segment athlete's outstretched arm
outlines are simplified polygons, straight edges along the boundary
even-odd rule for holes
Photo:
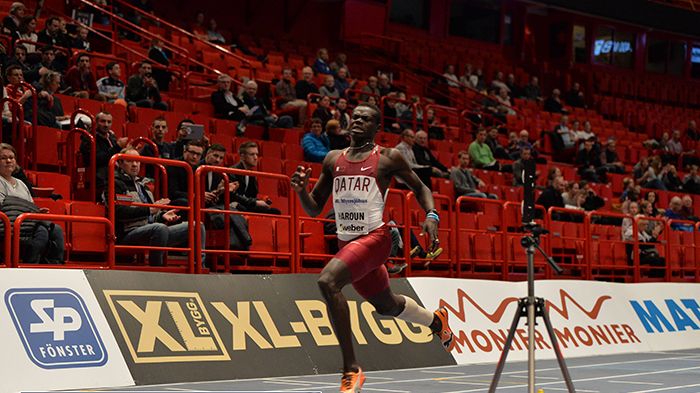
[[[413,191],[420,206],[427,212],[435,209],[434,200],[430,190],[411,169],[409,165],[398,150],[392,149],[389,154],[394,168],[393,175],[401,180]],[[428,234],[431,246],[429,252],[438,247],[438,221],[427,217],[426,218],[423,225],[423,230]]]
[[[331,193],[332,188],[332,166],[335,161],[335,154],[331,153],[327,154],[324,160],[322,170],[312,191],[308,193],[308,183],[312,175],[310,167],[306,168],[302,166],[298,166],[291,178],[291,187],[298,194],[301,205],[309,216],[314,217],[320,214]]]

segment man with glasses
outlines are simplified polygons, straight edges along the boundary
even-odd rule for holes
[[[252,176],[239,175],[235,175],[230,178],[239,184],[233,199],[238,203],[238,209],[243,211],[270,214],[281,214],[280,210],[271,206],[272,202],[269,198],[264,200],[258,198],[258,185],[256,177]],[[252,171],[257,169],[259,157],[259,150],[256,142],[251,141],[241,144],[239,148],[240,162],[231,168]]]
[[[170,166],[167,168],[168,178],[168,196],[172,201],[172,205],[183,206],[190,206],[193,201],[191,201],[187,181],[188,178],[186,169],[180,167]],[[200,163],[204,152],[204,142],[197,140],[190,140],[185,146],[182,161],[186,162],[192,169],[192,174],[196,170]]]

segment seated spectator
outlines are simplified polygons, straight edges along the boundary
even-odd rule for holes
[[[106,65],[106,70],[108,75],[96,81],[98,91],[108,102],[112,103],[118,99],[125,99],[125,84],[120,80],[121,74],[121,69],[119,64],[115,62],[111,62]]]
[[[324,79],[324,85],[319,89],[319,93],[323,96],[327,96],[332,98],[336,98],[336,99],[340,97],[340,93],[335,86],[335,80],[333,75],[326,75]]]
[[[325,129],[327,136],[329,140],[329,150],[339,150],[344,149],[350,146],[350,132],[346,129],[341,129],[340,125],[338,121],[334,119],[327,122]]]
[[[493,127],[488,130],[486,139],[486,143],[491,150],[495,158],[506,159],[510,159],[505,150],[499,143],[499,132],[497,127]]]
[[[400,133],[402,130],[399,121],[395,98],[396,98],[396,93],[390,93],[384,101],[384,106],[382,111],[384,122],[384,127],[383,131],[395,133]]]
[[[568,123],[568,115],[562,115],[560,119],[560,123],[553,129],[555,135],[558,135],[560,140],[563,145],[563,148],[568,149],[575,147],[576,143],[576,134],[569,128]],[[557,143],[554,147],[556,148]],[[555,140],[557,139],[555,136]]]
[[[500,163],[495,159],[491,150],[486,142],[486,130],[482,128],[477,131],[476,139],[470,144],[468,149],[471,160],[476,168],[488,170],[500,170]]]
[[[624,164],[620,161],[619,157],[616,151],[616,142],[615,138],[608,138],[606,145],[606,147],[601,154],[601,158],[600,160],[602,165],[608,173],[616,173],[620,174],[625,173],[625,168]]]
[[[662,171],[663,175],[662,180],[667,190],[672,191],[682,191],[682,182],[678,175],[675,165],[667,164]]]
[[[700,132],[697,127],[697,124],[695,120],[690,120],[688,124],[688,128],[686,129],[685,134],[686,138],[687,138],[693,141],[697,141],[700,140]]]
[[[459,81],[461,85],[468,86],[475,88],[477,86],[472,86],[470,83],[470,78],[473,73],[473,69],[472,65],[468,63],[464,67],[463,75],[459,77]]]
[[[230,202],[228,208],[224,207],[226,187],[226,182],[223,174],[216,172],[207,172],[204,187],[204,192],[205,206],[210,209],[225,210],[237,210],[238,203],[235,202],[237,189],[241,185],[236,181],[229,181],[228,186],[228,190],[230,197]],[[224,214],[208,213],[207,216],[210,220],[212,229],[225,229],[225,216],[227,216],[230,223],[229,242],[230,249],[237,250],[248,250],[252,243],[246,219],[241,214]],[[214,144],[209,147],[206,153],[204,160],[204,164],[211,166],[222,166],[226,154],[226,150],[224,146],[219,144]]]
[[[633,179],[629,177],[625,177],[622,182],[623,186],[623,190],[620,196],[620,202],[623,203],[629,200],[635,201],[638,199],[641,188],[636,185]]]
[[[36,17],[32,16],[26,16],[21,19],[18,30],[15,36],[21,40],[25,41],[34,42],[38,42],[38,36],[36,32],[37,21]],[[32,53],[36,52],[36,46],[27,42],[22,43],[27,49],[28,53]]]
[[[331,108],[331,99],[327,96],[323,96],[320,100],[317,106],[312,115],[312,118],[316,118],[321,120],[323,129],[325,127],[326,123],[334,117]]]
[[[409,165],[409,166],[413,171],[427,187],[431,189],[432,184],[430,179],[432,175],[432,170],[431,166],[418,164],[417,160],[414,153],[413,148],[416,136],[414,131],[408,128],[401,132],[401,141],[394,148],[399,151],[404,159]],[[398,181],[401,188],[407,187],[400,181]]]
[[[395,90],[392,84],[388,75],[384,73],[380,74],[378,79],[377,88],[379,91],[380,96],[385,96],[395,91]]]
[[[162,47],[163,42],[160,38],[156,37],[151,40],[151,46],[148,52],[148,56],[152,61],[165,67],[170,67],[170,62],[169,58],[173,55]],[[159,90],[165,91],[169,91],[169,86],[172,79],[172,74],[166,69],[158,67],[152,70],[153,77]]]
[[[641,157],[638,163],[634,165],[633,170],[633,177],[635,181],[639,184],[643,184],[644,183],[640,180],[646,173],[648,169],[649,165],[649,161],[647,157]]]
[[[306,99],[299,99],[297,95],[296,90],[293,84],[292,71],[289,67],[283,69],[282,73],[282,77],[275,87],[276,96],[278,97],[276,103],[279,108],[284,110],[291,109],[298,109],[298,114],[299,124],[304,124],[306,119],[307,103]]]
[[[9,11],[9,15],[4,18],[2,22],[2,32],[7,35],[14,37],[18,36],[19,26],[21,25],[22,21],[25,16],[26,7],[23,3],[19,2],[15,2],[11,4]]]
[[[450,178],[454,187],[455,197],[465,196],[479,198],[498,199],[496,195],[482,192],[478,189],[486,186],[486,184],[480,179],[472,174],[470,167],[470,156],[468,152],[464,151],[458,153],[459,167],[453,167],[450,172]]]
[[[593,150],[593,139],[590,139],[584,142],[584,148],[578,151],[576,161],[579,175],[582,178],[591,182],[606,182],[606,170],[603,166],[600,160],[600,156]]]
[[[579,189],[581,195],[578,201],[578,206],[587,211],[591,211],[596,210],[605,206],[605,200],[599,196],[597,194],[588,181],[582,180],[579,183]]]
[[[673,159],[674,163],[680,155],[682,157],[682,161],[683,166],[695,164],[696,165],[700,164],[700,160],[698,158],[694,157],[695,151],[694,149],[689,150],[685,150],[682,143],[681,139],[681,135],[679,130],[674,130],[671,139],[667,141],[665,145],[665,149],[668,153],[667,159]]]
[[[177,135],[176,140],[170,144],[171,158],[174,159],[182,159],[186,146],[191,140],[190,133],[191,135],[191,126],[195,125],[194,121],[188,118],[181,120],[177,127],[176,131]],[[201,141],[203,146],[205,150],[208,145],[209,141],[208,137],[205,135]]]
[[[529,132],[524,129],[518,133],[519,141],[519,147],[528,146],[531,151],[531,156],[539,163],[546,164],[546,159],[540,157],[537,148],[539,147],[540,141],[538,140],[533,142],[529,138]]]
[[[486,83],[485,78],[483,74],[483,70],[481,68],[477,68],[474,73],[470,77],[470,83],[471,81],[473,85],[474,84],[474,80],[476,80],[476,89],[482,92],[486,90]]]
[[[5,79],[8,83],[5,87],[7,91],[4,96],[12,98],[16,100],[23,106],[32,95],[32,90],[26,89],[18,84],[24,81],[22,69],[17,66],[9,66],[5,72]]]
[[[499,93],[497,97],[497,100],[500,105],[499,112],[506,115],[515,115],[516,113],[513,107],[510,96],[508,94],[508,87],[503,87],[499,89]]]
[[[562,198],[564,202],[566,208],[582,208],[578,200],[579,195],[581,195],[581,191],[577,182],[567,182],[564,188],[564,192],[562,192]]]
[[[566,184],[566,182],[563,177],[557,176],[552,179],[552,184],[545,189],[540,195],[537,199],[536,204],[544,207],[545,211],[552,207],[557,207],[564,208],[565,206],[562,195]]]
[[[66,73],[66,82],[70,90],[71,95],[81,98],[87,99],[88,98],[104,101],[105,97],[98,93],[98,89],[95,77],[90,68],[90,56],[84,53],[78,56],[76,65],[72,66]]]
[[[336,57],[335,61],[330,64],[331,69],[334,74],[334,75],[339,76],[341,68],[345,68],[346,77],[349,77],[350,73],[349,74],[349,69],[346,62],[347,62],[347,56],[346,54],[341,52],[336,55]]]
[[[292,128],[294,125],[293,119],[287,115],[279,116],[273,113],[269,112],[265,104],[256,97],[258,86],[256,82],[252,80],[248,80],[244,85],[244,91],[239,99],[243,105],[238,109],[246,115],[243,121],[247,124],[255,124],[262,125],[266,127],[281,128]]]
[[[529,84],[524,87],[524,98],[535,101],[542,101],[542,99],[538,79],[538,77],[532,76]]]
[[[158,157],[160,158],[171,159],[172,155],[172,144],[165,141],[165,136],[168,132],[168,127],[167,122],[164,117],[160,116],[154,119],[150,128],[150,138],[155,144],[158,150]],[[145,144],[140,153],[141,156],[154,157],[156,156],[155,152],[150,144]],[[146,178],[154,178],[155,169],[155,165],[146,165]]]
[[[448,86],[453,87],[461,87],[459,79],[456,75],[455,73],[455,69],[454,65],[450,64],[445,67],[445,71],[443,75],[443,76],[447,82]]]
[[[157,85],[153,77],[152,70],[152,64],[148,61],[142,61],[138,73],[131,76],[128,80],[126,90],[126,99],[129,105],[135,105],[139,107],[163,110],[168,110],[167,104],[163,102]]]
[[[513,164],[512,168],[513,178],[513,186],[524,186],[523,179],[524,172],[525,168],[525,161],[529,160],[532,158],[530,146],[524,145],[520,147],[519,151],[520,157]],[[539,171],[536,171],[535,177],[537,178],[539,175]]]
[[[39,49],[41,53],[41,60],[37,63],[33,65],[33,67],[24,74],[25,80],[31,83],[38,82],[43,75],[49,71],[53,71],[58,72],[55,50],[52,46],[44,46]],[[61,86],[61,90],[65,90],[65,86]]]
[[[205,26],[205,16],[204,12],[200,11],[196,13],[195,19],[190,28],[193,34],[198,38],[205,41],[208,39],[207,30]]]
[[[651,162],[648,166],[646,171],[637,181],[645,188],[649,188],[662,190],[666,190],[666,187],[663,181],[663,177],[668,169],[666,166],[662,166],[662,162],[660,156],[655,156],[651,158]]]
[[[312,68],[307,66],[302,69],[302,79],[297,81],[295,86],[296,94],[296,99],[307,101],[309,94],[319,94],[318,88],[315,84],[313,79],[314,75]]]
[[[583,92],[580,89],[580,85],[578,82],[574,82],[571,89],[566,93],[565,97],[565,101],[569,106],[581,108],[585,108],[586,106]]]
[[[21,256],[23,263],[64,263],[64,238],[62,228],[52,222],[40,220],[28,220],[21,224],[20,236]],[[13,175],[17,169],[17,153],[13,146],[5,143],[0,143],[0,211],[6,214],[12,223],[21,213],[48,213],[48,209],[37,207],[26,184]],[[6,254],[5,261],[9,260],[10,256]],[[3,228],[3,232],[9,230],[9,228]]]
[[[184,206],[190,206],[192,202],[189,198],[188,181],[187,171],[183,167],[167,166],[168,188],[168,197],[171,201],[171,205]],[[185,146],[184,152],[181,160],[190,165],[193,173],[199,165],[205,150],[205,144],[201,141],[193,140],[189,140]]]
[[[559,167],[551,167],[548,169],[547,182],[547,186],[552,186],[554,178],[558,177],[559,176],[563,177],[563,173]]]
[[[208,41],[217,44],[225,44],[226,42],[224,36],[220,32],[216,21],[214,18],[210,18],[209,27],[207,33]]]
[[[510,160],[517,160],[520,156],[520,149],[521,145],[518,136],[515,132],[510,132],[508,135],[508,143],[504,149]],[[530,146],[527,147],[530,148]]]
[[[120,152],[123,148],[127,147],[128,137],[117,138],[115,133],[111,129],[113,119],[111,114],[107,112],[100,112],[95,117],[97,124],[95,128],[96,162],[94,163],[96,171],[96,184],[97,196],[101,195],[107,185],[108,173],[108,164],[112,156]],[[80,151],[83,158],[84,165],[88,166],[94,164],[90,162],[91,145],[89,139],[84,136],[81,139]]]
[[[516,83],[514,74],[510,73],[507,77],[505,82],[509,92],[510,92],[510,97],[515,98],[520,98],[524,95],[522,90]]]
[[[360,96],[360,101],[364,102],[368,101],[371,96],[376,100],[381,94],[381,93],[378,87],[378,79],[374,76],[369,76],[367,84],[361,89],[362,93],[366,93]],[[376,106],[376,101],[375,104]]]
[[[420,165],[431,167],[433,177],[449,178],[449,169],[442,164],[433,154],[429,147],[428,134],[424,131],[419,131],[415,133],[415,142],[412,147],[413,152],[417,163]]]
[[[349,80],[347,70],[345,67],[341,67],[338,71],[335,77],[335,86],[339,92],[341,97],[347,97],[346,90],[354,88],[357,81],[355,80]]]
[[[435,108],[430,108],[425,111],[425,116],[421,117],[420,113],[417,113],[417,122],[421,127],[421,122],[424,127],[427,126],[428,135],[430,139],[445,140],[444,127],[445,126],[440,123],[440,119],[436,115]]]
[[[550,97],[545,100],[543,109],[548,112],[555,113],[566,113],[562,102],[560,97],[561,93],[559,89],[554,89]]]
[[[48,45],[55,47],[62,47],[66,48],[69,47],[69,43],[67,41],[61,27],[61,19],[57,17],[51,17],[46,20],[45,25],[45,29],[38,33],[38,42],[43,44]]]
[[[218,85],[218,89],[211,94],[211,101],[214,108],[215,116],[219,118],[239,121],[245,118],[245,114],[239,109],[242,105],[231,90],[231,86],[233,79],[228,75],[222,74],[217,77]]]
[[[238,203],[237,208],[239,210],[258,213],[275,214],[281,214],[280,210],[271,206],[272,202],[268,195],[266,200],[259,198],[257,178],[253,176],[235,175],[231,179],[239,184],[233,199]],[[233,168],[251,171],[256,171],[259,157],[259,152],[258,145],[254,142],[250,141],[241,144],[239,148],[240,162],[233,166]]]
[[[303,136],[302,141],[302,145],[304,152],[305,160],[307,161],[321,163],[330,150],[330,142],[327,136],[323,131],[323,127],[322,120],[317,118],[312,118],[310,126],[310,131]]]
[[[89,31],[86,27],[82,26],[78,26],[76,29],[76,37],[72,39],[70,44],[72,48],[81,51],[91,51],[91,44],[88,39]]]
[[[577,130],[579,129],[574,129],[575,135],[575,139],[580,142],[580,148],[583,148],[583,144],[582,142],[587,140],[591,138],[596,138],[596,136],[592,131],[592,129],[590,121],[586,121],[585,120],[583,129]]]
[[[316,74],[332,75],[332,71],[328,63],[329,59],[328,51],[324,48],[320,48],[317,53],[317,57],[313,65],[313,69]]]
[[[684,195],[682,198],[682,204],[681,213],[685,218],[687,220],[696,222],[700,220],[695,214],[693,206],[693,198],[689,195]]]
[[[700,194],[700,176],[698,173],[698,165],[691,165],[689,169],[689,173],[684,176],[683,183],[683,189],[688,192],[695,194]]]
[[[489,114],[499,122],[504,123],[507,121],[506,116],[508,112],[508,108],[500,104],[498,95],[497,94],[497,90],[492,89],[488,91],[488,96],[484,98],[483,102],[483,106],[484,112]],[[485,124],[494,124],[493,119],[487,118]]]
[[[648,209],[649,203],[642,203],[642,209],[639,204],[635,202],[631,202],[626,213],[631,216],[623,219],[621,230],[622,230],[622,240],[626,242],[631,242],[635,241],[633,234],[633,219],[645,216],[645,209]],[[655,222],[646,220],[638,220],[637,241],[645,243],[652,243],[657,241],[663,227]],[[664,266],[664,259],[659,257],[658,252],[653,245],[645,244],[639,244],[640,254],[640,265],[645,265]],[[632,266],[634,262],[633,252],[634,248],[632,244],[626,244],[626,249],[628,261],[628,265]],[[663,276],[663,271],[658,272],[652,271],[656,277]],[[656,255],[652,255],[652,250],[654,250]]]
[[[115,231],[117,243],[125,245],[137,245],[153,247],[188,247],[189,225],[187,221],[183,221],[177,210],[167,208],[136,206],[129,204],[115,204]],[[124,159],[119,161],[119,165],[115,170],[115,180],[114,184],[115,194],[128,199],[132,202],[160,205],[168,205],[172,202],[166,198],[155,201],[152,193],[138,176],[140,169],[140,161]],[[154,266],[164,266],[164,251],[152,248],[149,252],[149,265]],[[138,152],[133,148],[122,149],[123,154],[138,156]],[[205,229],[201,225],[202,244],[205,244]]]
[[[508,89],[507,85],[506,85],[503,72],[499,71],[497,71],[495,76],[494,79],[491,84],[490,89],[491,90],[498,92],[501,88],[505,88],[509,93]]]
[[[349,130],[350,124],[350,115],[348,112],[348,104],[347,99],[341,97],[337,101],[335,110],[333,114],[334,119],[338,120],[340,129],[344,131]]]
[[[26,60],[27,56],[27,51],[26,47],[22,44],[17,44],[14,48],[13,56],[8,59],[6,63],[9,67],[13,65],[21,68],[23,72],[27,72],[32,69],[30,65]]]
[[[645,213],[648,215],[653,217],[657,217],[664,213],[664,209],[658,209],[657,205],[658,201],[657,195],[655,191],[648,191],[644,197],[643,200],[650,204],[650,213]]]
[[[665,211],[663,215],[667,220],[677,220],[684,221],[687,219],[683,214],[683,207],[682,200],[679,196],[674,196],[669,203],[669,207]],[[694,230],[693,225],[679,222],[675,222],[670,225],[671,229],[680,231],[693,232]]]
[[[60,98],[54,95],[60,86],[61,82],[61,74],[51,71],[49,71],[41,77],[41,88],[37,94],[38,98],[38,115],[37,119],[38,125],[46,126],[61,129],[59,122],[64,121],[69,119],[69,115],[65,115]],[[25,115],[25,121],[32,121],[32,113],[33,109],[31,100],[27,100],[24,105]]]

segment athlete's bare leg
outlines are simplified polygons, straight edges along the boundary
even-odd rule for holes
[[[352,279],[350,270],[342,260],[333,258],[322,271],[318,280],[318,284],[327,304],[333,326],[339,342],[343,358],[343,372],[350,372],[357,371],[359,367],[356,360],[352,340],[352,335],[349,310],[346,298],[342,293],[342,288],[351,283]]]
[[[396,295],[392,292],[391,288],[388,288],[369,299],[367,299],[375,308],[380,315],[392,316],[396,317],[403,312],[406,301],[404,297]]]

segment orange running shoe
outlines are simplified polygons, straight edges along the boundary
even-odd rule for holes
[[[360,393],[366,378],[361,368],[358,368],[358,372],[350,372],[344,373],[341,379],[340,393]]]
[[[455,345],[454,336],[452,331],[448,323],[448,313],[445,308],[441,307],[433,313],[440,321],[441,326],[440,331],[434,331],[433,334],[438,335],[441,342],[446,351],[450,352],[454,349]]]

